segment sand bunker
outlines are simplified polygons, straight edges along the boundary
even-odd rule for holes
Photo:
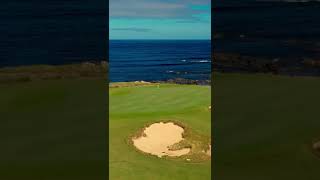
[[[211,156],[211,145],[209,145],[209,149],[205,152],[207,155]]]
[[[140,150],[147,153],[158,156],[158,157],[167,156],[181,156],[189,153],[190,152],[190,148],[185,148],[178,150],[169,150],[169,146],[170,146],[179,142],[183,139],[182,135],[184,131],[185,130],[181,127],[171,122],[165,123],[161,122],[159,123],[155,123],[144,129],[143,136],[135,138],[132,139],[135,147]]]

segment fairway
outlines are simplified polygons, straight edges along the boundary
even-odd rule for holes
[[[167,159],[141,153],[128,143],[128,139],[141,128],[148,124],[165,120],[171,120],[178,121],[190,127],[193,131],[203,135],[210,136],[211,130],[211,113],[208,108],[211,104],[211,86],[184,85],[162,84],[159,87],[155,86],[142,86],[114,88],[109,88],[109,166],[110,180],[139,180],[143,179],[164,180],[209,180],[211,176],[211,160],[198,163],[180,161],[173,159]]]
[[[216,179],[223,180],[283,180],[287,179],[294,180],[319,180],[320,160],[311,151],[312,140],[320,138],[319,100],[320,98],[320,78],[312,77],[293,77],[277,76],[257,74],[253,75],[235,74],[215,74],[214,79],[215,86],[214,91],[214,114],[213,122],[215,127],[213,133],[215,138],[213,151],[214,157],[213,163],[214,167],[213,175]]]
[[[0,153],[0,173],[2,179],[11,180],[21,179],[28,180],[40,179],[55,180],[66,180],[75,179],[79,180],[98,179],[106,179],[105,169],[107,168],[106,160],[107,142],[106,133],[107,120],[106,100],[107,96],[105,79],[70,79],[48,80],[39,80],[23,82],[0,83],[0,124],[1,128],[0,137],[1,144]]]

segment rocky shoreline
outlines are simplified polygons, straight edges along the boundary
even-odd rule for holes
[[[213,60],[213,71],[218,72],[236,72],[259,73],[267,73],[287,75],[294,75],[298,76],[301,75],[320,76],[320,59],[310,58],[306,57],[302,58],[297,57],[292,63],[292,59],[286,58],[278,58],[256,57],[243,55],[239,54],[229,53],[214,53],[212,58]]]
[[[211,85],[211,80],[194,80],[190,79],[178,78],[174,78],[176,79],[171,79],[163,81],[150,81],[153,83],[161,83],[176,84],[180,84],[197,85]]]
[[[105,61],[88,61],[77,64],[57,65],[34,65],[28,66],[8,67],[0,68],[0,83],[15,82],[25,82],[37,80],[62,79],[90,78],[103,78],[107,80],[108,67],[108,63]],[[197,80],[178,78],[174,78],[176,79],[172,79],[160,81],[150,81],[150,83],[159,83],[182,84],[205,85],[211,85],[211,79],[205,80]]]
[[[108,69],[108,63],[105,61],[88,61],[81,63],[77,64],[59,65],[34,65],[28,66],[10,67],[0,68],[0,83],[9,82],[24,82],[36,80],[60,79],[81,78],[107,78],[106,73],[107,75]]]
[[[213,72],[232,73],[262,73],[279,75],[302,76],[320,76],[320,59],[306,58],[294,59],[297,63],[293,65],[289,63],[290,59],[255,57],[232,53],[225,53],[217,52],[212,55],[212,68]],[[77,64],[59,65],[37,65],[14,67],[10,67],[0,68],[0,83],[7,82],[20,82],[38,80],[55,79],[78,78],[103,78],[107,80],[108,66],[107,61],[88,61]],[[211,85],[211,78],[209,77],[205,80],[198,80],[179,78],[157,81],[150,81],[154,83],[190,84],[197,85]]]

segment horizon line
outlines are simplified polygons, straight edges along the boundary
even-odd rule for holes
[[[210,39],[108,39],[111,40],[212,40]]]

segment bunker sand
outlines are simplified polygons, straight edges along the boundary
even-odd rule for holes
[[[211,156],[211,145],[209,145],[209,149],[205,152],[208,156]]]
[[[165,123],[161,122],[159,123],[155,123],[145,128],[142,136],[133,138],[133,143],[136,148],[146,153],[147,153],[158,156],[158,157],[167,156],[171,156],[173,157],[185,155],[189,153],[190,152],[190,148],[184,148],[177,150],[170,150],[170,148],[169,147],[177,143],[178,143],[184,139],[182,135],[183,135],[184,129],[181,127],[171,122]]]

